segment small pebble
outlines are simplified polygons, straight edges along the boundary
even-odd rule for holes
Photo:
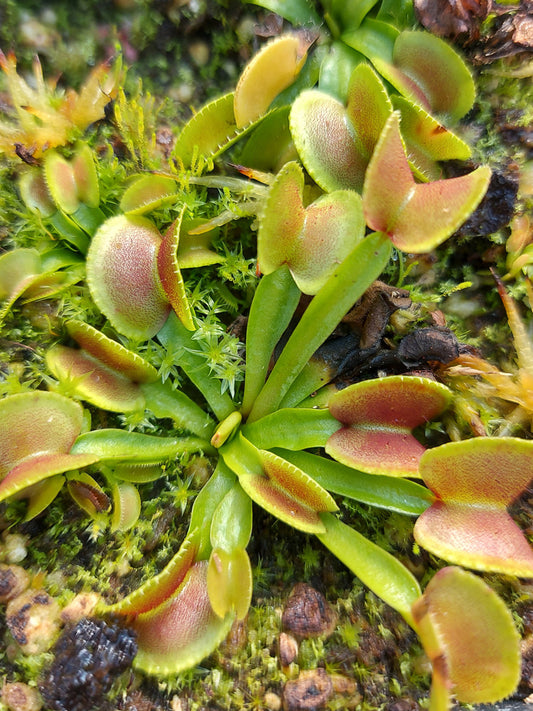
[[[329,636],[334,631],[337,621],[337,616],[334,610],[322,594],[306,583],[297,583],[291,592],[282,615],[282,624],[284,629],[301,638],[317,637],[322,635]]]
[[[281,708],[281,699],[278,695],[273,692],[266,692],[264,696],[263,701],[265,706],[268,711],[279,711]]]
[[[30,589],[9,601],[6,610],[6,623],[13,637],[25,654],[38,654],[47,650],[51,647],[59,630],[60,622],[60,611],[59,604],[43,590]]]
[[[279,637],[279,654],[281,666],[286,667],[293,663],[297,659],[298,653],[298,644],[295,638],[288,633],[282,632]]]
[[[0,564],[0,603],[4,603],[18,596],[28,588],[30,583],[30,578],[28,573],[22,567],[15,565]]]
[[[285,685],[283,693],[283,708],[287,711],[302,711],[322,708],[327,704],[333,693],[333,685],[330,678],[323,668],[318,669],[302,671],[297,679],[289,681]]]
[[[61,613],[61,618],[63,622],[68,622],[75,623],[79,622],[82,618],[91,616],[96,606],[100,599],[100,594],[89,592],[87,593],[81,593],[75,596],[63,609]]]
[[[15,564],[20,562],[27,556],[27,549],[28,537],[21,534],[4,534],[3,550],[6,562]]]
[[[38,691],[24,683],[18,682],[4,684],[1,694],[2,700],[10,711],[40,711],[42,708],[42,700]]]
[[[209,61],[210,57],[210,52],[208,44],[201,40],[193,42],[189,45],[189,53],[191,58],[195,65],[199,67],[203,67],[207,65]]]
[[[183,103],[189,103],[192,99],[194,95],[195,89],[194,85],[192,83],[188,83],[182,82],[175,89],[172,93],[175,98],[179,101]]]

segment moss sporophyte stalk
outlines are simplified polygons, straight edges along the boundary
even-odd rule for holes
[[[34,341],[41,327],[40,368],[30,376],[8,367],[0,407],[0,499],[19,514],[21,524],[41,515],[63,488],[94,522],[124,533],[134,529],[142,515],[142,490],[162,477],[173,462],[214,466],[213,474],[202,477],[185,529],[167,566],[115,601],[102,597],[93,613],[102,620],[117,619],[137,637],[133,668],[161,679],[191,670],[223,642],[235,622],[246,618],[252,601],[253,575],[247,548],[253,535],[254,503],[280,522],[319,539],[362,583],[396,611],[417,634],[433,667],[430,708],[447,710],[453,698],[465,703],[490,703],[512,694],[520,677],[520,641],[509,610],[482,577],[463,569],[533,578],[533,551],[506,508],[529,486],[533,462],[533,441],[525,437],[456,435],[464,402],[457,370],[450,369],[444,382],[414,372],[363,378],[339,388],[340,363],[324,351],[346,315],[398,256],[431,253],[463,224],[485,195],[492,171],[483,164],[458,177],[446,178],[442,162],[471,157],[471,147],[451,128],[471,109],[476,92],[468,66],[448,44],[416,26],[406,3],[374,2],[347,5],[336,1],[323,3],[329,34],[317,10],[303,2],[285,3],[292,28],[266,43],[244,68],[234,91],[208,102],[180,130],[167,159],[140,130],[143,105],[123,92],[124,71],[120,59],[96,67],[79,92],[61,92],[44,79],[37,61],[31,86],[18,74],[14,55],[0,55],[13,108],[0,124],[0,148],[18,186],[21,212],[39,227],[0,256],[0,316],[6,338],[12,338],[28,304],[56,304],[49,318],[31,333]],[[423,585],[399,559],[344,522],[341,509],[346,498],[414,519],[414,541],[448,564]],[[121,165],[121,193],[110,191],[106,164],[117,160],[91,123],[110,121],[135,158]],[[505,302],[521,355],[529,349],[509,301]],[[463,360],[497,388],[500,381],[483,370],[484,361]],[[195,488],[182,481],[183,511]],[[106,118],[104,110],[114,98],[115,117]],[[521,380],[530,366],[520,362]]]

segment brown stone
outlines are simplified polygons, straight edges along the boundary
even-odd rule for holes
[[[298,711],[318,709],[322,708],[327,704],[333,693],[333,685],[330,678],[323,668],[314,669],[301,672],[297,679],[287,682],[283,691],[283,707],[285,711]]]
[[[292,590],[282,615],[282,624],[284,629],[301,638],[306,638],[331,635],[335,628],[337,621],[337,616],[334,610],[322,594],[306,583],[298,583]]]
[[[100,595],[97,593],[92,593],[88,592],[76,595],[63,609],[61,613],[61,620],[66,623],[68,622],[75,623],[79,622],[82,618],[90,616],[93,612],[100,599]]]
[[[42,700],[37,690],[24,683],[18,682],[4,684],[1,694],[2,700],[10,711],[39,711],[42,707]]]
[[[295,638],[288,633],[282,632],[279,637],[279,654],[281,666],[286,667],[293,663],[296,659],[298,655],[298,644]]]
[[[6,611],[6,623],[13,637],[26,654],[37,654],[49,649],[58,633],[60,624],[59,620],[60,610],[58,603],[43,590],[37,590],[29,589],[9,602]]]
[[[29,586],[30,580],[28,573],[22,567],[15,565],[0,564],[0,603],[4,603],[12,599],[23,592]]]

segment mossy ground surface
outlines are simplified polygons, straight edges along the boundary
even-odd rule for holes
[[[102,700],[101,709],[197,711],[204,709],[273,709],[287,679],[296,677],[299,670],[324,667],[328,673],[354,682],[331,696],[327,709],[388,709],[402,711],[427,706],[429,667],[417,640],[402,619],[370,593],[316,541],[257,511],[250,552],[254,573],[254,598],[245,626],[236,627],[224,645],[197,669],[164,682],[127,673],[118,681],[109,700]],[[15,51],[21,68],[28,67],[34,52],[40,55],[46,76],[61,75],[66,86],[77,86],[90,66],[112,52],[114,44],[120,41],[128,69],[125,91],[136,92],[142,79],[143,91],[154,96],[154,128],[171,130],[206,99],[232,88],[241,68],[261,43],[253,25],[267,23],[266,12],[235,0],[148,1],[120,0],[108,4],[91,0],[38,2],[6,0],[0,9],[0,48]],[[24,536],[27,554],[22,565],[63,603],[79,591],[96,590],[112,602],[160,570],[176,551],[186,531],[191,502],[197,486],[185,461],[156,483],[141,486],[142,511],[139,523],[130,533],[113,533],[84,516],[64,494],[40,517],[16,529]],[[419,275],[419,302],[436,302],[446,313],[454,332],[501,362],[513,357],[503,312],[495,294],[488,266],[502,267],[505,261],[505,242],[510,227],[502,226],[488,239],[463,239],[441,247],[428,265],[421,260],[410,272]],[[530,80],[513,77],[503,62],[479,70],[479,99],[465,122],[464,133],[476,146],[476,158],[510,174],[532,155],[526,127],[531,125],[533,100]],[[282,669],[278,650],[282,611],[294,583],[305,581],[323,593],[338,614],[338,624],[332,636],[301,641],[297,663]],[[16,309],[1,343],[5,389],[23,368],[27,380],[42,378],[42,353],[55,338],[53,316],[41,308]],[[410,522],[399,515],[384,513],[353,504],[345,507],[345,520],[403,560],[424,584],[441,564],[414,546]],[[0,655],[0,676],[8,681],[22,680],[34,685],[51,659],[50,652],[30,658],[16,649],[0,615],[0,632],[4,641]],[[0,202],[0,239],[6,247],[24,242],[36,225],[21,222],[8,168],[2,168]],[[492,576],[490,581],[519,615],[528,609],[531,592],[526,585]],[[246,285],[254,280],[245,246],[242,252],[235,251],[233,277],[241,279],[241,300],[234,299],[232,319],[245,304]],[[113,171],[120,171],[120,146],[114,146],[117,159],[107,167],[106,190],[113,192]],[[0,524],[7,534],[18,513],[16,505],[5,510]],[[79,292],[67,306],[73,316],[88,307]],[[526,530],[531,524],[529,500],[516,510]],[[165,423],[136,422],[137,428],[158,433],[165,430]],[[474,288],[456,291],[464,282],[471,282]],[[48,320],[51,326],[48,332],[39,327]],[[110,414],[107,426],[119,420]]]

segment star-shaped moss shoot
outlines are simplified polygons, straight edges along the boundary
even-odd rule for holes
[[[420,461],[420,475],[436,497],[435,502],[417,520],[414,531],[415,538],[421,546],[450,562],[480,570],[497,572],[524,577],[533,577],[533,552],[523,534],[506,509],[527,487],[533,475],[533,441],[502,437],[498,438],[479,438],[446,444],[425,452]]]
[[[98,456],[92,453],[70,453],[73,444],[81,431],[83,423],[83,409],[79,404],[56,393],[36,391],[9,396],[0,401],[0,501],[15,495],[30,499],[30,507],[35,515],[48,505],[60,489],[64,481],[63,473],[90,465],[98,461]]]
[[[69,334],[81,347],[77,349],[57,344],[46,352],[46,362],[53,375],[73,394],[103,409],[120,412],[131,412],[144,409],[145,399],[140,384],[157,381],[157,370],[141,357],[87,324],[73,319],[65,325]]]
[[[490,168],[483,166],[464,176],[426,183],[416,183],[411,171],[400,132],[400,115],[395,111],[386,122],[366,172],[363,191],[363,206],[367,225],[372,229],[387,234],[397,248],[407,252],[422,253],[432,250],[450,236],[467,218],[480,202],[487,189],[491,173]]]
[[[414,603],[412,610],[417,630],[433,668],[430,708],[436,711],[447,711],[451,706],[452,697],[464,704],[493,703],[513,694],[519,681],[521,661],[518,634],[514,626],[511,614],[504,603],[482,579],[457,567],[447,567],[440,570],[428,584],[423,595]]]
[[[290,162],[283,167],[272,184],[259,222],[258,243],[258,267],[264,274],[269,274],[286,263],[299,289],[305,294],[316,294],[332,274],[339,263],[343,261],[363,238],[365,229],[360,196],[353,191],[339,190],[320,197],[306,207],[303,202],[304,190],[304,176],[301,167],[295,162]]]
[[[81,258],[69,250],[54,249],[42,255],[34,248],[20,248],[9,251],[0,256],[0,299],[3,303],[0,308],[0,324],[17,299],[23,296],[25,302],[50,298],[81,279],[83,272],[75,266],[82,264]]]
[[[329,400],[328,405],[330,412],[343,426],[328,438],[325,451],[338,461],[361,471],[392,476],[418,476],[419,461],[426,448],[412,434],[413,429],[426,423],[438,416],[450,403],[451,393],[444,385],[425,378],[399,375],[356,383],[334,394]]]

